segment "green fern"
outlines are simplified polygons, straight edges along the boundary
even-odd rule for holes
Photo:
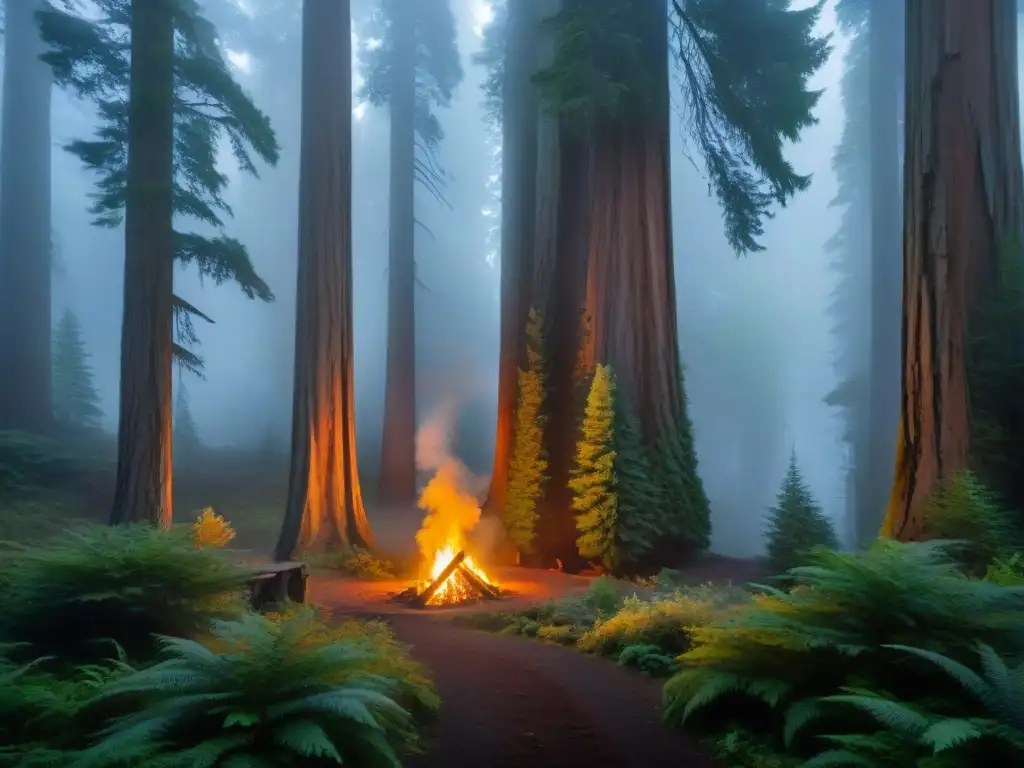
[[[868,551],[857,553],[818,551],[811,555],[809,565],[789,570],[792,589],[765,591],[721,621],[692,631],[693,648],[679,657],[683,669],[665,684],[664,715],[669,722],[688,724],[700,715],[699,728],[721,734],[734,723],[759,733],[770,732],[779,744],[808,756],[827,751],[832,761],[820,765],[864,764],[849,755],[859,753],[848,743],[828,750],[814,735],[833,733],[839,738],[867,738],[846,715],[846,722],[828,697],[859,695],[846,689],[855,686],[869,692],[891,687],[899,695],[911,695],[929,683],[925,672],[911,664],[895,665],[888,644],[911,644],[959,657],[980,640],[1007,651],[1024,652],[1024,590],[967,578],[950,555],[950,542],[904,544],[882,540]],[[930,732],[929,739],[954,738],[952,724],[948,733],[940,729]],[[887,706],[895,717],[896,707],[872,700],[878,714]],[[922,734],[934,723],[917,721]]]
[[[111,638],[133,658],[150,658],[155,652],[154,633],[188,637],[204,631],[213,619],[235,616],[243,605],[235,598],[245,589],[247,573],[221,550],[194,547],[189,529],[164,531],[145,525],[118,527],[94,525],[62,536],[43,545],[24,548],[0,566],[0,617],[0,641],[28,644],[35,654],[53,655],[68,663],[111,656]]]
[[[102,734],[101,740],[69,764],[69,768],[106,768],[127,756],[154,768],[200,768],[204,766],[279,765],[302,766],[352,765],[400,767],[399,753],[415,746],[417,735],[414,719],[395,700],[401,693],[395,680],[377,673],[381,653],[365,642],[336,639],[308,609],[277,621],[253,614],[239,621],[216,623],[212,638],[205,644],[181,638],[162,637],[163,661],[108,685],[96,701],[112,701],[125,696],[146,696],[146,705],[135,713],[115,720]]]

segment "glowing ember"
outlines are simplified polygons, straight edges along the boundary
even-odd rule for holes
[[[476,596],[477,592],[458,567],[441,584],[426,603],[426,605],[437,605],[454,604],[468,600]],[[420,590],[425,589],[430,583],[439,578],[458,553],[458,548],[451,543],[435,552],[433,561],[428,579],[421,583]],[[470,571],[485,584],[492,585],[490,580],[480,567],[476,565],[470,556],[466,555],[460,566]]]

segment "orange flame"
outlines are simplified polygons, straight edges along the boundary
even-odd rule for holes
[[[465,601],[475,596],[475,592],[472,586],[464,576],[456,569],[440,586],[426,603],[428,605],[438,605],[453,604]],[[421,589],[425,589],[431,583],[439,577],[457,554],[459,550],[452,544],[448,544],[435,552],[429,578],[421,584]],[[483,570],[467,554],[462,562],[462,566],[469,570],[483,582],[490,585],[492,583]]]

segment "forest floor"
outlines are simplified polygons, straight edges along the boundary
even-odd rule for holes
[[[591,579],[541,569],[500,568],[487,570],[489,576],[511,594],[499,603],[481,602],[456,607],[421,610],[399,607],[387,598],[410,584],[402,580],[369,582],[314,574],[310,589],[310,602],[328,607],[337,614],[369,616],[385,619],[402,641],[412,646],[412,655],[429,668],[443,703],[428,752],[407,761],[408,768],[502,768],[529,765],[539,768],[662,768],[708,768],[715,765],[696,742],[660,723],[662,681],[649,678],[605,660],[522,637],[497,635],[460,626],[451,621],[454,616],[477,611],[515,611],[548,599],[584,593]],[[623,590],[643,591],[624,583]]]
[[[467,611],[517,611],[547,600],[586,592],[593,577],[536,569],[487,566],[485,571],[508,594],[499,604],[484,602],[453,608],[422,610],[401,607],[387,598],[411,585],[408,579],[365,581],[319,571],[312,577],[309,600],[338,614],[383,617],[434,677],[443,704],[428,752],[407,762],[408,768],[532,766],[634,768],[709,768],[714,764],[693,740],[660,724],[661,682],[601,659],[525,638],[491,634],[457,625],[450,619]],[[210,506],[230,520],[238,535],[231,548],[241,550],[246,560],[265,560],[277,537],[285,498],[284,466],[273,472],[241,458],[210,462],[200,471],[178,471],[175,484],[176,520],[186,523],[203,507]],[[5,505],[0,520],[0,539],[37,540],[82,520],[105,520],[114,480],[104,474],[58,492],[47,492],[25,504]],[[380,549],[404,560],[415,556],[415,533],[422,520],[422,511],[414,508],[382,511],[370,508],[370,518]],[[696,584],[756,581],[764,575],[759,561],[712,556],[685,569],[686,580]],[[646,592],[643,587],[621,581],[623,593]]]

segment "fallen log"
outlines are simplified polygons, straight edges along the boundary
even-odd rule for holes
[[[420,607],[425,607],[429,601],[441,586],[462,563],[465,559],[466,555],[464,550],[460,550],[452,559],[442,572],[419,594],[414,603]]]
[[[462,562],[458,569],[460,573],[482,597],[494,600],[500,599],[500,594],[497,589],[483,580]]]

